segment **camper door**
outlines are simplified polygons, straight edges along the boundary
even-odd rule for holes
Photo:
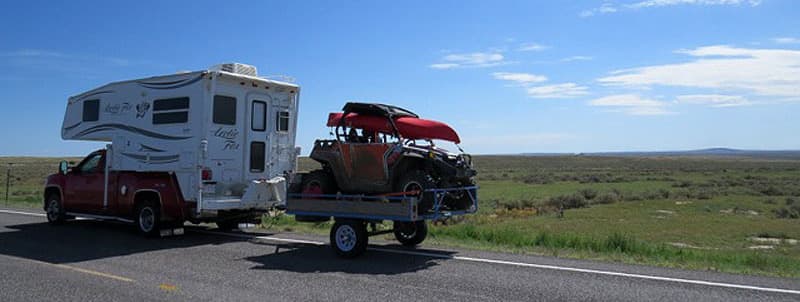
[[[247,179],[266,179],[270,172],[269,170],[272,164],[269,160],[268,154],[270,147],[269,124],[267,120],[271,101],[271,96],[264,94],[260,94],[252,93],[248,95],[246,102],[247,114],[247,125],[245,128],[245,146],[246,173]]]

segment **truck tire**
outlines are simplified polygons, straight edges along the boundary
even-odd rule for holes
[[[300,188],[300,194],[335,194],[338,190],[335,181],[331,175],[323,170],[314,170],[303,176]]]
[[[56,225],[61,224],[66,220],[65,210],[62,205],[59,194],[50,194],[46,200],[46,208],[47,218],[48,222],[52,225]]]
[[[337,255],[344,258],[353,258],[359,256],[366,250],[368,243],[368,236],[366,228],[366,224],[362,221],[354,220],[337,220],[334,224],[331,230],[330,235],[331,246]]]
[[[422,191],[419,195],[415,196],[419,199],[418,210],[418,214],[422,215],[428,211],[432,210],[434,202],[434,194],[423,190],[435,188],[435,184],[428,174],[421,170],[410,170],[405,174],[400,176],[398,181],[395,185],[394,190],[397,192]]]
[[[135,218],[134,220],[138,231],[146,237],[157,237],[160,233],[160,209],[154,202],[145,202],[136,207]]]
[[[393,231],[396,239],[404,246],[415,246],[423,242],[426,237],[428,232],[427,225],[423,219],[419,221],[411,222],[398,221],[394,221],[393,227]]]

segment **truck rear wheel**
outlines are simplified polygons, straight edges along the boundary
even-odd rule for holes
[[[425,220],[421,220],[417,221],[394,221],[394,236],[403,246],[414,246],[423,242],[428,235],[428,224],[425,223]]]
[[[47,199],[47,208],[46,206],[47,219],[50,224],[55,225],[62,224],[66,219],[65,211],[61,203],[60,198],[58,194],[51,194]]]
[[[145,202],[138,206],[136,210],[135,223],[139,232],[148,237],[155,237],[159,235],[160,231],[160,209],[153,202]]]
[[[331,230],[330,237],[331,245],[337,255],[344,258],[353,258],[359,256],[366,250],[368,243],[368,236],[366,228],[366,224],[362,221],[352,220],[341,220],[335,222]]]

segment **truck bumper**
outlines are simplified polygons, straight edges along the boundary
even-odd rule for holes
[[[254,180],[249,183],[245,192],[241,198],[217,199],[204,198],[202,202],[202,211],[239,210],[246,210],[250,209],[257,210],[267,210],[276,206],[285,204],[287,197],[287,182],[285,178],[280,176],[267,180]]]

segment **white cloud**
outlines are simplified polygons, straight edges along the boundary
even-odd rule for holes
[[[540,51],[544,50],[548,48],[547,46],[535,43],[524,43],[517,48],[518,51]]]
[[[579,17],[589,17],[597,15],[616,13],[625,10],[634,10],[682,5],[711,6],[737,6],[748,5],[752,7],[759,6],[762,1],[760,0],[644,0],[646,1],[641,1],[617,6],[607,2],[596,8],[584,10],[579,13]]]
[[[728,95],[710,94],[703,94],[701,95],[682,95],[676,97],[676,102],[684,104],[707,105],[711,107],[730,107],[752,105],[752,103],[743,96]]]
[[[780,44],[800,44],[800,38],[790,37],[775,37],[777,38],[772,38],[773,42]]]
[[[800,97],[800,50],[774,49],[758,49],[738,48],[722,45],[717,45],[677,51],[695,58],[691,61],[682,63],[648,66],[612,72],[609,76],[598,79],[599,82],[608,85],[635,87],[647,87],[655,85],[715,89],[715,91],[725,90],[739,92],[743,91],[765,96],[782,97]]]
[[[534,98],[570,98],[588,94],[587,87],[578,85],[570,82],[571,83],[566,83],[532,87],[526,89],[528,96]]]
[[[563,58],[560,60],[559,61],[563,62],[582,61],[586,61],[591,60],[594,58],[590,56],[571,56],[569,57]]]
[[[615,108],[610,111],[625,113],[629,115],[664,115],[675,114],[665,108],[667,104],[664,102],[656,100],[643,98],[641,96],[633,94],[621,94],[619,95],[612,95],[599,98],[589,101],[589,105],[595,106]]]
[[[537,83],[547,81],[547,77],[541,75],[537,75],[528,73],[520,73],[500,72],[496,72],[491,74],[495,79],[501,80],[510,81],[523,86],[534,83]]]
[[[616,7],[609,3],[603,3],[600,7],[586,10],[584,10],[578,15],[581,17],[590,17],[596,15],[614,13],[618,11]]]
[[[626,7],[637,9],[637,8],[662,7],[680,5],[701,5],[705,6],[722,5],[743,5],[757,6],[761,4],[762,0],[648,0],[626,5]]]
[[[437,69],[451,69],[456,68],[479,67],[487,67],[508,64],[508,62],[504,60],[504,56],[498,52],[476,52],[472,53],[450,54],[443,57],[442,62],[429,65],[430,68]]]

